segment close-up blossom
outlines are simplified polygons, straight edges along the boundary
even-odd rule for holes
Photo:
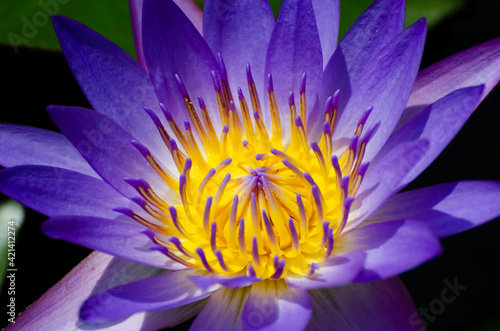
[[[97,32],[69,18],[56,15],[51,19],[67,62],[92,108],[52,105],[46,110],[61,133],[17,124],[0,124],[0,192],[49,218],[40,228],[45,235],[96,250],[63,279],[18,317],[10,329],[67,330],[79,329],[152,330],[175,326],[195,316],[192,330],[367,330],[421,330],[424,326],[405,287],[397,276],[441,254],[440,238],[462,232],[500,216],[500,181],[472,180],[446,183],[400,192],[432,163],[457,134],[474,110],[500,80],[500,37],[458,53],[419,72],[427,31],[425,18],[405,28],[405,0],[376,0],[358,19],[339,42],[340,1],[336,0],[283,0],[276,20],[267,0],[205,0],[203,12],[191,1],[153,0],[129,0],[137,60]]]

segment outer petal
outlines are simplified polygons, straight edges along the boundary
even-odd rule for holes
[[[387,199],[398,190],[401,182],[412,169],[418,165],[424,159],[427,152],[429,143],[424,140],[419,141],[406,142],[399,145],[389,153],[378,163],[369,168],[352,205],[349,215],[345,231],[348,231],[356,227],[376,211],[379,206]]]
[[[128,197],[136,195],[135,190],[123,180],[127,177],[141,178],[158,187],[158,192],[172,192],[148,164],[146,160],[130,142],[135,139],[127,132],[110,119],[98,113],[84,108],[51,106],[48,110],[51,117],[59,128],[77,149],[99,174],[102,178],[121,193]],[[176,197],[170,194],[171,199]]]
[[[288,95],[292,90],[297,96],[300,91],[301,79],[304,71],[307,75],[306,96],[309,115],[307,121],[308,126],[314,123],[319,115],[318,92],[321,86],[323,57],[322,56],[321,45],[311,0],[285,0],[281,5],[280,12],[273,31],[267,52],[266,69],[266,74],[272,73],[277,104],[280,109],[288,109]],[[280,115],[284,128],[288,127],[290,122],[289,112],[283,111]],[[289,141],[290,132],[283,131],[285,141]]]
[[[173,261],[159,250],[159,246],[152,242],[148,236],[143,233],[144,227],[139,225],[124,223],[117,221],[101,218],[77,216],[61,216],[50,219],[42,224],[42,230],[44,234],[52,238],[65,240],[88,248],[97,250],[122,258],[164,269],[176,270],[185,269],[185,266]]]
[[[478,86],[457,90],[437,101],[422,111],[389,137],[386,143],[371,164],[376,163],[399,144],[404,142],[413,140],[424,139],[429,141],[429,148],[423,159],[405,177],[401,182],[401,186],[408,184],[432,163],[435,159],[451,141],[465,123],[479,103],[482,96],[483,86]]]
[[[179,87],[174,75],[178,74],[183,81],[193,102],[199,94],[203,97],[208,109],[212,111],[214,115],[212,121],[217,120],[217,106],[212,85],[211,70],[217,70],[218,65],[208,45],[192,23],[172,0],[144,0],[143,15],[143,38],[145,59],[158,97],[169,109],[178,123],[182,123],[187,117],[183,98],[179,91]],[[219,122],[215,121],[216,130],[220,130]]]
[[[147,106],[159,112],[159,103],[147,72],[131,57],[119,47],[97,33],[81,24],[67,18],[55,15],[53,19],[54,26],[66,58],[82,90],[95,110],[112,119],[155,153],[163,153],[165,148],[154,124],[143,108]]]
[[[143,0],[129,0],[129,4],[130,10],[132,27],[136,49],[136,53],[138,62],[146,69],[146,65],[144,56],[142,40],[142,16]],[[177,4],[183,11],[186,15],[193,23],[200,33],[202,32],[202,24],[203,16],[200,9],[198,7],[192,0],[174,0]]]
[[[323,62],[323,66],[325,68],[337,45],[339,31],[340,13],[340,0],[312,0],[313,7],[317,25],[322,48]]]
[[[92,296],[83,303],[80,313],[80,317],[83,321],[92,325],[97,325],[126,318],[136,313],[147,311],[155,311],[178,307],[201,300],[211,295],[218,287],[213,287],[205,291],[201,290],[186,278],[195,272],[191,270],[171,272],[116,287]],[[88,311],[93,312],[88,315]]]
[[[209,298],[207,304],[196,318],[189,330],[243,330],[243,325],[241,319],[241,314],[251,287],[247,287],[238,289],[233,289],[222,287]]]
[[[327,288],[331,287],[342,286],[352,282],[358,275],[362,269],[365,257],[365,253],[354,253],[341,256],[332,256],[324,263],[319,266],[320,268],[311,277],[299,276],[290,276],[285,279],[288,286],[304,289],[308,289]]]
[[[405,0],[378,0],[373,3],[358,19],[349,30],[340,42],[334,55],[330,60],[325,69],[323,80],[322,100],[331,95],[338,89],[341,89],[340,100],[340,109],[342,110],[354,89],[360,81],[361,76],[375,57],[386,45],[403,31],[405,14]]]
[[[225,0],[206,0],[204,4],[204,37],[214,53],[220,53],[224,60],[228,72],[231,89],[235,92],[238,86],[244,89],[247,85],[246,64],[250,63],[259,95],[263,96],[264,90],[263,79],[267,47],[274,27],[274,17],[268,0],[245,0],[241,1]]]
[[[419,73],[406,108],[398,125],[398,129],[427,106],[451,92],[464,87],[473,86],[484,84],[485,87],[481,96],[481,101],[494,88],[500,79],[500,37],[456,54],[429,67]]]
[[[461,232],[500,216],[500,183],[481,181],[464,181],[461,182],[442,184],[397,194],[386,201],[368,221],[375,222],[394,219],[409,218],[423,221],[433,229],[440,238]]]
[[[356,279],[357,282],[363,282],[384,279],[395,276],[411,269],[437,256],[442,250],[438,237],[431,228],[422,222],[411,220],[399,220],[394,221],[371,224],[354,230],[339,237],[336,243],[336,249],[343,252],[362,251],[367,254],[364,267],[364,271]]]
[[[403,283],[397,277],[381,281],[343,286],[330,289],[310,291],[313,302],[313,314],[307,330],[316,331],[324,330],[325,325],[334,325],[337,331],[352,330],[423,330],[423,326],[412,300]]]
[[[287,287],[283,281],[263,281],[252,285],[247,300],[243,309],[241,318],[243,324],[247,329],[270,330],[303,330],[308,323],[312,313],[312,304],[310,296],[307,291]]]
[[[370,161],[378,152],[392,132],[404,108],[415,80],[422,55],[426,31],[426,22],[422,18],[402,33],[380,52],[374,60],[369,64],[351,98],[340,116],[334,135],[334,139],[350,138],[363,114],[368,107],[374,107],[365,125],[369,128],[380,122],[379,128],[372,137],[363,160]],[[336,145],[344,147],[344,143],[337,141]]]
[[[128,261],[115,258],[109,255],[98,252],[94,252],[85,259],[24,312],[16,318],[15,323],[8,326],[6,330],[22,329],[31,330],[91,330],[95,328],[79,320],[79,311],[84,299],[93,293],[100,292],[118,285],[156,275],[161,269],[154,268]],[[197,313],[201,306],[181,307],[177,309],[159,313],[147,313],[137,314],[119,324],[111,324],[104,328],[96,328],[100,330],[144,330],[159,329],[175,325],[188,319]]]
[[[62,134],[50,131],[32,127],[10,124],[0,124],[0,160],[2,166],[7,167],[12,167],[20,165],[41,165],[67,169],[91,176],[95,177],[99,177],[66,138]]]
[[[112,208],[125,207],[132,203],[103,181],[86,175],[59,168],[40,166],[20,166],[0,171],[0,187],[2,192],[12,198],[41,213],[51,217],[63,215],[74,215],[97,216],[115,219],[121,216]]]

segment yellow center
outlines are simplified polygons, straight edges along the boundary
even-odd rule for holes
[[[252,113],[242,93],[238,89],[239,113],[236,109],[224,69],[222,77],[216,80],[215,89],[220,119],[224,127],[221,134],[216,134],[203,99],[197,112],[181,80],[177,78],[190,120],[182,131],[164,106],[163,110],[175,139],[170,136],[152,111],[146,109],[155,122],[162,137],[172,156],[180,175],[173,175],[161,167],[153,155],[142,146],[136,146],[155,170],[179,196],[182,204],[170,205],[161,199],[146,182],[135,183],[136,189],[147,202],[144,208],[156,221],[152,222],[132,213],[132,217],[153,231],[155,242],[167,248],[169,257],[192,268],[202,269],[215,274],[231,276],[248,275],[266,279],[278,279],[290,274],[305,275],[314,273],[320,263],[332,253],[335,238],[343,231],[350,205],[366,170],[361,163],[368,138],[358,141],[366,118],[360,122],[348,147],[340,157],[332,156],[332,134],[336,121],[338,93],[327,101],[321,138],[318,142],[307,140],[306,124],[305,75],[304,76],[297,110],[291,92],[288,110],[291,120],[287,129],[290,139],[284,147],[281,121],[273,90],[271,76],[268,82],[268,96],[272,131],[268,132],[264,123],[261,104],[248,66],[247,71]]]

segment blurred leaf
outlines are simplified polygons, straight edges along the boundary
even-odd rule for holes
[[[2,287],[2,283],[4,280],[5,273],[8,268],[8,251],[9,247],[8,244],[12,243],[12,239],[9,243],[8,237],[9,227],[15,228],[15,240],[14,244],[17,245],[17,241],[19,230],[21,226],[24,219],[24,211],[23,206],[16,202],[12,200],[0,202],[0,288]]]
[[[131,29],[128,1],[71,0],[18,0],[14,1],[0,1],[0,43],[13,45],[13,51],[17,50],[19,45],[30,47],[38,47],[55,50],[61,50],[50,20],[50,15],[57,14],[69,17],[92,28],[117,44],[131,55],[135,54]]]
[[[59,45],[49,18],[50,14],[60,14],[76,20],[92,28],[117,44],[130,54],[135,55],[129,16],[128,1],[70,0],[18,0],[14,1],[1,1],[0,6],[0,43],[12,44],[14,52],[20,46],[39,47],[55,50],[60,50]],[[464,6],[465,0],[407,0],[407,27],[421,17],[426,17],[429,25],[431,27],[447,16]],[[374,0],[363,0],[351,1],[343,0],[341,4],[341,18],[340,35],[343,36],[361,13],[371,4]],[[269,0],[276,17],[282,0]],[[204,0],[194,0],[202,8]]]
[[[463,7],[465,0],[407,0],[406,5],[406,19],[405,26],[407,27],[423,17],[427,19],[428,26],[431,27],[435,25],[445,18]],[[341,3],[340,37],[343,37],[350,27],[362,13],[374,0],[365,0],[349,1],[343,0]]]

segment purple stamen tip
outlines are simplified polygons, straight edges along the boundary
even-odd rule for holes
[[[261,154],[257,154],[255,157],[255,159],[259,161],[263,159],[267,154],[263,153]]]
[[[221,89],[217,75],[215,71],[211,71],[212,80],[213,80],[214,89],[215,91],[220,93],[221,91]]]
[[[220,250],[216,250],[215,253],[216,256],[220,265],[223,270],[228,271],[228,269],[224,261],[223,256]]]
[[[215,175],[216,171],[214,168],[212,168],[208,171],[207,176],[208,177],[213,177]]]
[[[338,107],[339,98],[340,90],[336,90],[333,95],[332,98],[333,98],[332,109],[337,109]]]
[[[206,269],[208,271],[212,273],[213,273],[213,270],[208,263],[208,262],[206,259],[205,254],[203,250],[203,249],[198,247],[198,248],[195,249],[195,251],[199,257],[202,263]]]
[[[175,207],[173,206],[169,206],[168,209],[170,213],[172,219],[177,219],[177,211]]]
[[[317,262],[313,262],[311,265],[311,267],[308,275],[311,276],[319,269],[319,266]]]
[[[192,162],[191,158],[186,158],[184,168],[184,173],[185,173],[190,170],[192,166]]]
[[[260,258],[258,250],[258,245],[257,238],[255,235],[252,239],[252,257],[254,261],[258,264],[260,264]]]
[[[253,113],[255,120],[259,120],[260,118],[259,114],[258,114],[257,110],[254,110]]]
[[[183,97],[187,97],[188,95],[187,90],[182,80],[178,74],[175,74],[175,78],[178,84],[179,90],[180,92]]]
[[[191,131],[191,126],[189,122],[190,121],[184,120],[184,126],[186,131]]]
[[[239,87],[237,87],[237,91],[238,95],[240,101],[244,100],[244,96],[241,88]]]
[[[224,125],[222,132],[226,134],[227,134],[229,130],[228,125]]]
[[[247,270],[248,268],[248,276],[254,278],[256,278],[257,277],[254,269],[253,265],[249,264],[251,265],[248,265]]]
[[[355,151],[356,151],[358,142],[358,136],[355,135],[355,136],[351,138],[349,145],[349,149]]]
[[[162,103],[160,103],[160,107],[162,111],[163,112],[165,117],[166,117],[167,121],[172,122],[174,121],[172,114],[169,111],[166,106]]]
[[[229,110],[231,111],[235,111],[235,105],[233,101],[231,100],[229,104]]]
[[[139,206],[144,209],[146,207],[147,203],[145,200],[137,196],[134,196],[130,198],[131,200]]]
[[[217,53],[217,61],[219,65],[225,80],[227,77],[227,73],[226,69],[225,64],[222,57],[220,53]]]
[[[330,113],[332,112],[333,108],[332,109],[333,103],[333,97],[329,96],[325,103],[325,107],[324,112],[325,114]]]
[[[311,143],[311,148],[312,148],[314,152],[321,152],[321,151],[317,142],[313,140]]]
[[[196,97],[198,98],[198,100],[200,108],[205,110],[206,109],[206,105],[202,97],[200,96]]]
[[[243,139],[242,143],[244,147],[247,147],[248,143],[248,141],[244,140]]]
[[[323,124],[323,133],[326,135],[330,135],[331,133],[330,129],[330,125],[328,121],[325,121]]]
[[[304,172],[304,177],[310,184],[314,185],[313,188],[313,195],[314,193],[314,189],[316,186],[316,190],[318,190],[318,188],[315,184],[315,182],[311,175],[307,172]]]
[[[320,197],[320,193],[319,189],[317,185],[313,184],[311,191],[313,196],[315,200],[319,202],[321,201]]]
[[[358,171],[358,175],[361,175],[359,176],[364,177],[365,174],[368,168],[369,168],[370,162],[365,162],[367,163],[362,163],[359,167]]]
[[[268,74],[267,79],[267,87],[268,93],[270,93],[274,91],[272,76],[271,74]]]
[[[368,143],[368,142],[371,138],[380,125],[380,122],[377,122],[375,125],[371,126],[367,132],[365,134],[361,140],[361,143]]]
[[[183,174],[181,174],[179,178],[179,186],[182,188],[186,185],[187,179],[185,175]],[[181,190],[182,192],[182,189]]]
[[[289,92],[288,101],[290,108],[291,106],[295,106],[294,98],[294,94],[291,90],[290,94]]]
[[[247,80],[249,84],[252,84],[254,82],[253,79],[252,73],[251,71],[251,67],[249,63],[247,63],[246,66]]]
[[[359,125],[364,125],[366,122],[368,118],[374,107],[372,106],[371,106],[367,108],[363,114],[358,124]]]
[[[224,160],[219,164],[222,165],[227,166],[231,164],[232,162],[232,158],[228,158]]]
[[[178,150],[178,147],[176,142],[175,139],[171,138],[169,140],[171,150],[174,151],[174,150]]]
[[[300,126],[304,127],[303,126],[302,120],[300,116],[296,116],[295,119],[295,123],[297,127],[302,127]]]
[[[347,192],[349,184],[350,178],[349,174],[348,176],[347,174],[346,176],[342,177],[341,182],[341,189],[345,192]]]
[[[145,157],[151,155],[150,151],[143,145],[137,141],[136,140],[132,140],[131,142],[134,147]]]
[[[306,89],[306,84],[307,74],[304,72],[302,75],[301,79],[301,83],[300,92],[302,94],[304,94]]]

